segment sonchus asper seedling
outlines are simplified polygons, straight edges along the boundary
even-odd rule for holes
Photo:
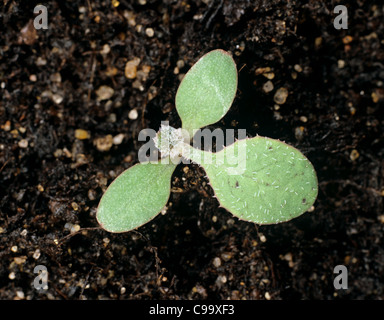
[[[157,216],[167,203],[170,195],[171,177],[178,163],[183,159],[188,159],[203,166],[219,204],[240,219],[259,224],[273,224],[287,221],[304,213],[313,205],[318,193],[318,185],[316,173],[310,161],[297,149],[278,140],[259,136],[239,140],[217,152],[209,152],[192,147],[187,136],[192,137],[196,130],[219,121],[227,112],[232,104],[237,88],[237,71],[236,66],[230,54],[222,50],[213,50],[199,59],[183,78],[176,95],[176,108],[182,121],[182,128],[177,129],[163,125],[154,139],[155,146],[159,149],[162,156],[160,160],[139,163],[126,170],[113,181],[104,194],[98,206],[97,219],[102,228],[111,232],[126,232],[141,226]],[[165,158],[172,161],[161,161]]]

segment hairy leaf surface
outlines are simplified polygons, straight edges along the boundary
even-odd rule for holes
[[[187,73],[180,84],[176,96],[176,107],[182,122],[182,127],[190,133],[191,139],[193,130],[201,128],[219,121],[227,112],[231,106],[237,90],[237,71],[235,63],[230,54],[222,50],[218,49],[210,52],[205,55],[196,62]]]
[[[205,163],[204,159],[208,156],[207,152],[194,149],[191,153],[190,158],[201,165],[205,170],[220,205],[241,219],[261,224],[271,224],[287,221],[300,215],[309,209],[317,198],[318,189],[317,176],[311,163],[300,151],[278,140],[258,136],[254,138],[239,140],[233,144],[214,154],[211,163]]]
[[[97,219],[100,225],[106,230],[112,232],[124,232],[137,228],[151,220],[158,214],[167,203],[170,193],[170,180],[176,166],[175,164],[165,164],[148,162],[137,164],[120,174],[110,185],[100,201],[97,212]]]

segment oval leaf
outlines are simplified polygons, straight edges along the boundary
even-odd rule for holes
[[[284,222],[301,215],[311,207],[316,199],[318,191],[317,177],[311,162],[298,150],[280,141],[263,137],[255,137],[255,138],[240,140],[218,152],[214,153],[211,164],[204,163],[207,153],[202,151],[200,155],[201,159],[197,158],[198,152],[193,152],[190,159],[202,165],[206,172],[220,205],[242,220],[252,221],[258,224],[270,224]]]
[[[166,204],[170,194],[170,181],[176,165],[172,163],[168,164],[148,162],[137,164],[128,169],[118,176],[110,185],[100,201],[97,212],[97,219],[102,228],[111,232],[126,232],[141,226],[154,218]]]
[[[191,68],[184,77],[178,89],[176,96],[176,107],[179,115],[182,121],[182,127],[188,131],[191,137],[194,129],[198,129],[217,122],[225,115],[231,106],[237,90],[237,71],[235,63],[230,54],[220,49],[216,49],[208,53],[198,60]]]

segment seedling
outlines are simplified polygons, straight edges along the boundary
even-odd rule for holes
[[[176,95],[176,108],[182,121],[182,128],[177,129],[163,125],[154,139],[155,146],[159,149],[162,159],[155,161],[142,162],[126,170],[114,180],[102,197],[97,210],[97,220],[104,229],[111,232],[126,232],[139,227],[153,219],[167,204],[170,194],[171,177],[178,163],[183,159],[189,159],[203,167],[220,206],[224,208],[240,219],[259,224],[273,224],[287,221],[302,214],[312,206],[317,197],[318,189],[316,173],[311,163],[300,151],[278,140],[259,136],[239,140],[217,152],[204,151],[191,146],[189,137],[192,137],[196,130],[219,121],[227,112],[232,104],[237,88],[237,71],[235,63],[230,54],[222,50],[214,50],[201,57],[183,78]]]

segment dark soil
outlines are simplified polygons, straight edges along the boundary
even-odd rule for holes
[[[348,1],[348,30],[336,30],[333,25],[337,1],[215,0],[182,1],[130,0],[47,1],[49,29],[33,29],[33,9],[40,1],[2,0],[0,6],[0,225],[0,299],[384,299],[384,160],[383,119],[384,96],[384,6],[373,1]],[[260,226],[238,220],[219,206],[200,168],[194,165],[178,167],[172,178],[172,191],[167,212],[136,231],[122,234],[111,234],[99,228],[95,218],[97,204],[108,184],[121,172],[137,162],[137,151],[144,142],[138,142],[138,132],[145,128],[158,129],[161,120],[169,120],[172,126],[180,126],[180,120],[174,106],[174,98],[181,77],[200,56],[216,47],[232,52],[239,71],[239,86],[234,105],[223,119],[211,128],[245,128],[250,136],[263,135],[284,140],[301,150],[312,162],[318,174],[319,195],[312,211],[284,224]],[[41,294],[33,288],[34,267],[42,264],[48,268],[49,289]],[[348,290],[334,289],[334,267],[341,264],[348,268]],[[289,92],[286,102],[277,108],[273,98],[277,88],[286,87]],[[135,79],[125,77],[126,62],[140,57]],[[97,94],[102,85],[113,89],[113,95],[102,101]],[[275,88],[267,94],[263,89],[268,76]],[[124,134],[123,142],[111,145],[109,138]],[[139,111],[137,120],[128,115],[132,109]],[[259,73],[269,66],[274,76]]]

